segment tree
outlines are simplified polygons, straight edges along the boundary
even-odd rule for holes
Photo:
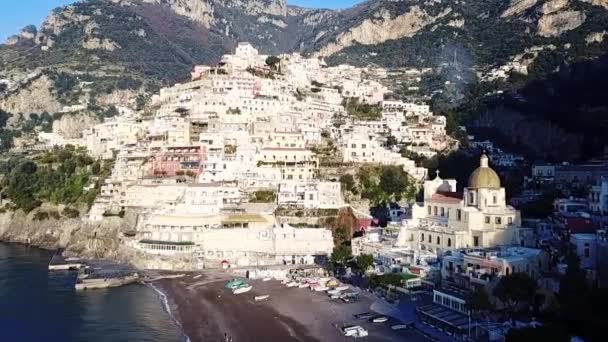
[[[114,117],[119,115],[119,112],[116,106],[113,105],[109,107],[103,114],[104,117],[109,118]]]
[[[342,225],[340,226],[334,230],[333,234],[334,242],[335,245],[341,245],[349,241],[350,241],[350,229],[351,228],[346,225]]]
[[[355,181],[353,176],[349,174],[344,175],[340,176],[339,180],[344,191],[353,191],[355,186]]]
[[[466,298],[466,308],[474,313],[481,313],[491,311],[494,307],[491,302],[487,293],[484,288],[480,287],[482,288],[477,288],[469,293]]]
[[[564,342],[570,341],[569,337],[560,326],[553,325],[551,326],[529,327],[518,329],[510,329],[505,337],[505,342],[534,342],[541,341]]]
[[[369,254],[362,254],[358,256],[357,255],[356,262],[357,268],[362,272],[366,272],[373,264],[374,260],[373,255]]]
[[[268,56],[265,62],[268,66],[275,70],[277,69],[277,65],[280,63],[280,59],[276,56]]]
[[[404,195],[408,200],[412,200],[415,196],[415,189],[407,173],[400,167],[391,165],[392,166],[383,166],[379,184],[382,191],[391,199],[395,201],[400,201]]]
[[[525,273],[519,272],[504,276],[500,279],[494,290],[494,294],[505,306],[508,311],[512,314],[516,311],[521,304],[526,303],[530,303],[533,301],[536,290],[536,283]]]
[[[145,106],[146,102],[146,97],[143,95],[141,94],[136,97],[136,110],[143,110]]]
[[[352,255],[351,247],[346,245],[339,245],[335,247],[334,248],[332,252],[331,259],[331,261],[335,264],[344,264]]]
[[[387,141],[386,143],[388,147],[390,147],[394,146],[398,144],[398,142],[396,137],[392,135],[391,135],[387,137]]]
[[[91,167],[91,171],[93,175],[99,175],[99,174],[101,170],[101,166],[99,161],[95,161],[92,165]]]

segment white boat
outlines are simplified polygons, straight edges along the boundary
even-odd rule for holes
[[[335,295],[331,295],[330,298],[333,299],[340,299],[340,295],[333,294]]]
[[[340,291],[341,290],[335,289],[327,291],[328,295],[339,295]]]
[[[272,278],[270,277],[265,278],[261,279],[265,282],[272,280]]]
[[[320,285],[322,286],[318,286],[314,288],[314,291],[319,292],[321,292],[329,290],[330,289],[326,286]]]
[[[256,296],[254,297],[254,301],[257,302],[266,300],[271,296],[269,295],[259,295],[261,296]]]
[[[391,326],[391,329],[394,330],[399,330],[408,329],[409,326],[406,324],[397,324],[399,325],[395,325]]]
[[[201,275],[197,275],[193,277],[193,279],[197,279],[203,276]]]
[[[345,285],[341,286],[339,286],[335,288],[335,290],[342,291],[348,290],[349,288],[349,286]]]
[[[388,318],[385,316],[378,316],[380,317],[376,317],[372,319],[372,322],[375,323],[383,323],[388,321]]]
[[[298,286],[298,288],[305,288],[309,287],[309,284],[307,283],[300,283]]]
[[[293,281],[286,284],[286,285],[288,288],[295,287],[299,285],[297,282]]]
[[[292,280],[287,279],[283,279],[281,282],[281,284],[285,284],[284,285],[290,282]]]
[[[344,336],[357,338],[358,337],[363,337],[368,336],[368,331],[363,328],[364,327],[358,326],[348,326],[341,329],[341,330]]]
[[[239,287],[233,290],[233,294],[242,294],[248,292],[252,289],[252,286],[250,285],[245,286]]]

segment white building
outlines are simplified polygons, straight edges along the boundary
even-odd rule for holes
[[[399,237],[400,245],[440,253],[458,248],[487,247],[520,243],[521,225],[520,213],[512,207],[506,205],[505,188],[501,187],[499,176],[488,166],[488,157],[482,154],[480,162],[480,167],[473,172],[469,179],[469,183],[462,193],[456,191],[456,180],[444,180],[437,176],[434,180],[424,182],[424,202],[413,206],[411,220],[405,220]]]
[[[319,181],[313,182],[284,181],[279,184],[278,205],[282,207],[290,207],[310,209],[336,209],[344,206],[344,202],[341,193],[341,184],[338,182],[323,182]]]

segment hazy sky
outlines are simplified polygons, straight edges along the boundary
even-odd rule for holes
[[[19,29],[29,24],[39,25],[53,8],[75,2],[75,0],[0,0],[0,42],[4,42],[7,37],[18,32]],[[362,0],[288,0],[289,5],[290,4],[306,7],[321,8],[345,8],[357,3],[362,2]]]

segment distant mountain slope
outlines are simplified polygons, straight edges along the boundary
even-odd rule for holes
[[[389,67],[418,66],[433,67],[457,64],[471,75],[455,75],[456,79],[464,76],[470,84],[499,72],[516,78],[521,85],[528,79],[540,79],[553,72],[562,64],[592,59],[608,51],[608,0],[371,0],[342,11],[301,8],[287,5],[285,0],[83,0],[72,5],[54,10],[39,28],[28,26],[0,46],[0,80],[9,79],[9,85],[0,82],[0,108],[13,113],[55,111],[63,105],[76,104],[93,99],[93,105],[105,108],[114,103],[135,102],[135,97],[187,78],[193,65],[216,63],[222,54],[232,51],[238,41],[251,41],[262,53],[273,54],[296,51],[313,56],[325,57],[329,64],[348,63],[362,65],[374,64]],[[33,97],[39,98],[35,106],[26,99]]]

